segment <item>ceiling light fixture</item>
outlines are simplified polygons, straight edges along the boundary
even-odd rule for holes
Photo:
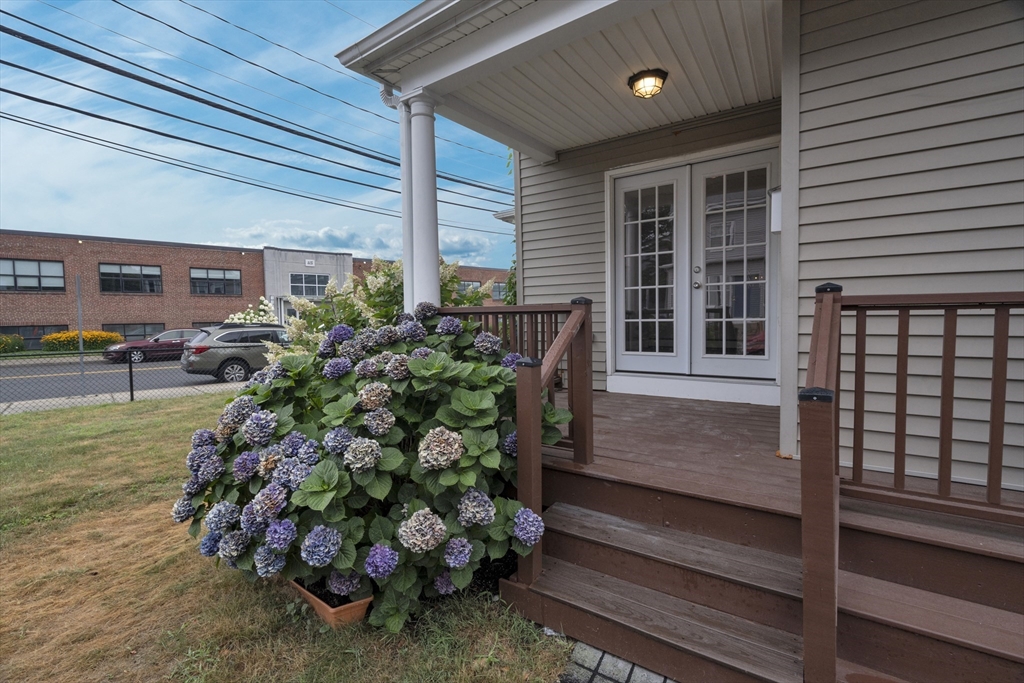
[[[647,99],[652,97],[661,92],[668,75],[666,71],[659,69],[652,69],[639,72],[635,74],[628,79],[628,85],[636,97]]]

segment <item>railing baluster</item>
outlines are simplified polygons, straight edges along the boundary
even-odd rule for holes
[[[900,492],[905,488],[906,466],[907,408],[908,394],[908,367],[910,310],[902,307],[898,313],[896,376],[896,397],[894,459],[894,488]]]
[[[1009,324],[1009,307],[996,307],[994,317],[992,379],[991,391],[987,489],[987,501],[998,506],[1001,502],[1005,410],[1008,352]]]
[[[948,497],[951,492],[953,421],[957,323],[957,308],[946,308],[944,313],[940,411],[938,489],[940,496]]]
[[[574,461],[578,464],[589,464],[593,462],[593,397],[592,342],[593,331],[592,316],[592,300],[583,297],[572,299],[573,307],[584,311],[584,322],[573,338],[570,355],[572,359],[571,365],[570,394],[575,426],[572,432],[574,456]]]
[[[853,481],[858,482],[863,481],[864,453],[864,422],[865,400],[866,346],[866,310],[860,308],[856,313],[855,371],[853,444]]]
[[[537,316],[535,313],[527,314],[527,343],[526,347],[527,351],[526,355],[534,358],[538,356],[537,349]]]
[[[517,485],[519,501],[539,515],[542,511],[541,464],[542,427],[540,395],[542,361],[528,357],[517,360],[517,417],[516,422],[518,445],[518,471]],[[518,558],[518,582],[529,585],[536,581],[542,570],[542,541],[538,541],[530,554]]]
[[[554,336],[554,314],[547,314],[544,318],[545,334],[545,355],[553,344]],[[555,376],[553,375],[548,383],[548,397],[550,402],[554,405],[555,397]]]

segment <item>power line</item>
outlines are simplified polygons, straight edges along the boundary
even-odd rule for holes
[[[0,32],[118,75],[138,81],[147,85],[278,130],[334,147],[396,167],[400,166],[399,160],[388,155],[324,134],[327,138],[331,138],[337,142],[321,137],[319,131],[312,131],[318,135],[314,135],[279,124],[153,80],[94,59],[6,26],[0,25]],[[444,180],[514,197],[514,192],[490,184],[472,180],[448,173],[438,172],[437,177]],[[105,54],[110,54],[47,28],[39,27],[47,31]],[[148,71],[152,70],[125,59],[111,55],[120,60]],[[0,14],[9,15],[38,27],[38,25],[22,19],[0,8]],[[244,105],[240,105],[262,114],[266,113]],[[268,115],[281,120],[278,116]],[[307,128],[298,124],[293,124],[303,128]]]
[[[328,4],[353,18],[371,27],[371,28],[378,29],[379,27],[357,16],[337,5],[329,0],[323,0]]]
[[[235,136],[269,146],[364,173],[392,180],[401,180],[393,176],[363,168],[297,149],[186,117],[97,90],[5,60],[0,59],[0,64],[8,66],[104,97],[148,111],[189,123]],[[504,206],[512,206],[508,203],[481,197],[444,188],[437,188],[441,191]],[[469,205],[452,203],[458,206],[491,211],[482,207],[469,207]],[[439,203],[451,203],[440,199]],[[341,178],[337,178],[346,182],[350,181]]]
[[[5,112],[0,111],[1,118],[81,141],[188,170],[240,183],[289,195],[394,218],[400,218],[400,212],[375,206],[344,200],[269,182],[207,166],[100,138]],[[466,227],[439,220],[439,225],[456,229],[507,236],[512,236],[508,233],[480,228]]]

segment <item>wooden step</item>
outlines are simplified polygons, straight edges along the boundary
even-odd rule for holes
[[[678,680],[735,681],[747,680],[790,683],[802,681],[801,639],[797,636],[598,572],[550,557],[544,557],[544,573],[528,590],[542,600],[542,624]]]

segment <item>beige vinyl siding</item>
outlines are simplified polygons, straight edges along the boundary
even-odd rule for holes
[[[1016,291],[1024,290],[1024,4],[1016,0],[926,0],[899,2],[804,0],[801,15],[799,258],[800,369],[804,371],[812,323],[814,286],[828,280],[842,284],[847,295]],[[958,328],[954,418],[954,479],[983,482],[987,460],[993,317],[988,313],[962,313]],[[936,473],[942,331],[941,314],[912,315],[908,421],[908,470],[931,475]],[[865,464],[870,467],[891,470],[895,403],[896,318],[892,315],[869,315],[866,370]],[[1012,316],[1003,480],[1013,488],[1024,488],[1024,314]],[[841,459],[851,461],[853,355],[843,357]],[[853,319],[844,319],[844,348],[853,349]]]
[[[521,256],[518,275],[521,283],[524,303],[564,303],[577,296],[592,298],[595,326],[594,363],[595,388],[604,389],[606,372],[606,259],[605,172],[622,166],[700,152],[752,140],[779,135],[780,113],[778,100],[603,143],[560,153],[558,162],[546,165],[525,157],[520,158],[518,168],[519,252]]]

